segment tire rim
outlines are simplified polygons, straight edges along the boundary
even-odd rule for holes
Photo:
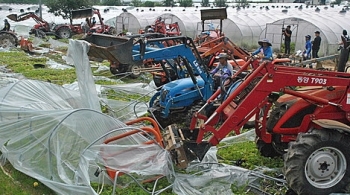
[[[305,165],[305,175],[309,183],[314,187],[323,189],[332,187],[339,183],[344,176],[346,170],[347,164],[345,156],[341,151],[333,147],[323,147],[313,152],[308,158]]]
[[[132,66],[131,71],[133,74],[134,75],[140,75],[141,73],[141,67],[137,66]]]
[[[70,33],[65,29],[64,30],[60,32],[61,39],[62,38],[66,38],[67,40],[70,36]]]
[[[61,32],[61,37],[64,38],[69,38],[68,33],[64,32],[62,34]]]
[[[0,41],[1,42],[3,42],[1,44],[3,48],[7,48],[13,46],[13,45],[10,39],[9,38],[5,38]]]

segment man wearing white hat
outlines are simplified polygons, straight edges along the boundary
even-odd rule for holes
[[[263,39],[257,42],[261,46],[258,49],[253,52],[252,51],[252,55],[257,55],[263,60],[273,60],[273,55],[272,44],[270,43],[268,39]]]
[[[231,64],[227,61],[228,59],[228,55],[225,53],[221,53],[215,58],[219,59],[219,64],[210,72],[213,76],[216,84],[214,85],[218,86],[220,81],[222,83],[226,78],[231,77],[233,72],[233,68]]]

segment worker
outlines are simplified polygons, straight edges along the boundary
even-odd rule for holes
[[[290,54],[290,49],[292,30],[291,32],[291,27],[289,24],[286,29],[282,29],[282,32],[284,36],[284,42],[285,50],[285,54]]]
[[[231,77],[233,73],[233,68],[231,64],[226,60],[228,60],[228,56],[227,53],[220,53],[217,57],[216,55],[216,59],[219,59],[219,64],[210,72],[213,76],[214,80],[215,83],[214,88],[216,88],[222,84],[225,84],[228,77]]]
[[[149,33],[154,33],[154,29],[152,28],[148,28],[147,31]]]
[[[89,27],[91,27],[95,26],[96,22],[96,20],[94,16],[92,19],[91,26]]]
[[[273,54],[272,45],[269,41],[268,39],[263,39],[257,42],[261,46],[258,49],[253,52],[252,53],[253,56],[258,55],[259,58],[263,61],[267,60],[272,61],[273,59]]]
[[[311,41],[311,37],[310,35],[306,35],[305,38],[305,48],[303,52],[303,60],[307,60],[311,58],[311,45],[312,47]]]
[[[343,30],[341,37],[341,41],[339,43],[340,47],[339,45],[338,51],[344,48],[347,48],[348,47],[348,43],[350,40],[350,36],[348,35],[346,30]]]
[[[84,34],[88,34],[86,33],[88,32],[90,28],[89,27],[89,23],[88,25],[89,21],[87,17],[82,23],[81,26],[82,29]]]
[[[318,53],[318,52],[320,48],[321,40],[320,33],[319,31],[315,31],[315,37],[313,42],[312,40],[312,58],[319,58]]]
[[[2,31],[10,31],[10,25],[7,19],[4,19],[4,29],[3,27]]]

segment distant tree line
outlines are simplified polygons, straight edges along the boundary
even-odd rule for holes
[[[71,10],[74,10],[86,8],[90,8],[94,5],[116,6],[125,5],[123,0],[102,0],[104,1],[96,0],[74,0],[76,1],[70,0],[0,0],[0,3],[15,3],[22,4],[20,3],[27,4],[39,4],[39,2],[46,5],[49,9],[47,12],[52,13],[56,16],[62,16],[63,19],[71,19]],[[179,3],[179,6],[184,7],[193,7],[193,0],[177,0],[177,2],[174,0],[165,0],[161,2],[157,2],[147,1],[143,2],[140,0],[131,0],[131,5],[138,7],[146,7],[165,6],[169,7],[171,6],[175,6],[176,3]],[[226,0],[215,0],[214,5],[218,7],[226,7]],[[202,6],[206,7],[209,6],[209,0],[202,0]]]
[[[57,2],[60,6],[65,4],[67,5],[62,8],[62,9],[66,9],[64,7],[75,8],[75,6],[79,5],[83,7],[87,7],[91,5],[96,5],[115,6],[128,5],[122,0],[83,0],[72,1],[66,0],[41,0],[41,3],[47,5],[52,3],[50,2]],[[176,3],[179,3],[179,6],[184,7],[192,7],[193,5],[193,1],[191,0],[164,0],[161,2],[147,1],[143,2],[140,0],[131,0],[131,4],[136,7],[153,7],[166,6],[168,7],[175,6]],[[0,0],[0,3],[7,3],[28,4],[38,4],[40,0]],[[226,0],[215,0],[214,5],[218,7],[225,7],[226,5]],[[201,6],[202,5],[203,7],[207,7],[211,4],[209,4],[209,0],[202,0]]]

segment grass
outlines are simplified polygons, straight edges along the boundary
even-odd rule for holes
[[[63,63],[61,55],[54,53],[50,53],[38,56],[31,56],[19,49],[15,49],[10,52],[0,52],[0,65],[3,65],[14,72],[23,74],[26,78],[44,81],[49,81],[59,85],[70,84],[76,80],[76,74],[74,69],[69,69],[61,70],[45,68],[34,68],[34,64],[45,64],[49,58],[59,63]],[[221,144],[218,154],[220,158],[220,161],[229,164],[234,164],[239,161],[242,167],[250,169],[254,169],[258,166],[264,166],[272,168],[282,168],[282,160],[278,158],[274,159],[262,157],[257,150],[254,142],[244,142],[238,144],[225,146]],[[54,194],[54,192],[40,183],[36,188],[33,184],[36,180],[18,171],[8,163],[3,166],[4,171],[0,171],[0,189],[1,195],[40,195],[44,194],[47,195]],[[135,184],[132,184],[126,188],[118,189],[117,194],[133,194],[137,195],[148,194]],[[108,98],[121,100],[140,99],[139,95],[117,94],[111,89],[108,93]],[[232,191],[236,194],[254,194],[253,192],[246,192],[245,188],[232,185]],[[280,189],[271,187],[271,183],[267,183],[263,186],[267,186],[269,192],[276,194],[282,194]],[[111,78],[117,78],[108,71],[97,73],[94,76],[105,76]],[[98,81],[95,83],[105,85],[113,85],[119,82],[109,81]],[[170,184],[168,182],[165,178],[159,181],[159,187],[164,187]],[[102,194],[104,195],[111,194],[112,188],[110,187],[106,187]],[[128,83],[141,81],[128,78],[123,78],[123,82]],[[145,188],[151,192],[153,185],[152,184],[145,184]],[[150,77],[146,75],[140,80],[145,81],[149,81]],[[171,188],[161,194],[173,194]],[[60,51],[65,52],[67,48],[60,48]],[[148,101],[148,99],[141,97],[141,101]],[[98,184],[93,184],[93,187],[98,188]],[[107,64],[108,62],[103,61],[102,64]],[[276,173],[270,173],[272,177]],[[92,68],[93,72],[97,68]],[[64,42],[68,42],[67,40],[63,40]]]

